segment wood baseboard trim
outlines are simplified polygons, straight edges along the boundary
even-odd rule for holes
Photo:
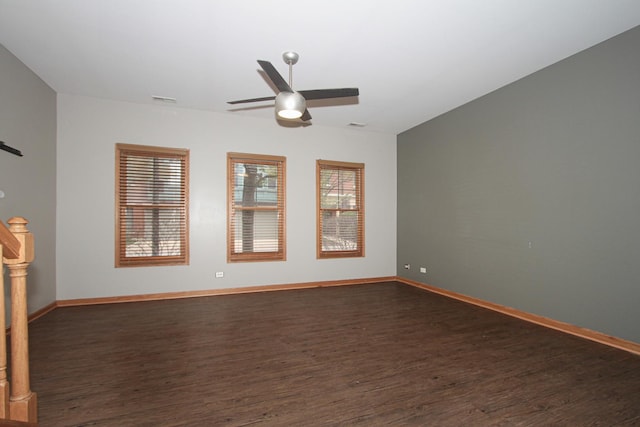
[[[602,333],[545,317],[525,312],[509,307],[450,291],[402,277],[392,276],[384,277],[297,283],[273,285],[267,285],[194,291],[174,292],[110,297],[60,300],[50,304],[29,316],[29,321],[39,318],[59,307],[152,301],[222,295],[280,291],[326,287],[365,284],[393,281],[404,283],[415,287],[498,312],[523,320],[606,345],[640,355],[640,344]]]
[[[57,304],[58,303],[54,302],[50,304],[29,315],[29,321],[32,321],[43,316],[52,311],[57,307]]]
[[[32,322],[38,318],[43,316],[48,313],[52,311],[57,307],[57,303],[53,302],[46,306],[29,315],[28,318],[28,322]],[[6,333],[8,336],[11,332],[11,326],[10,326],[6,328]]]
[[[640,356],[640,344],[595,331],[541,316],[525,312],[509,307],[439,288],[409,279],[396,276],[395,280],[421,289],[485,308],[523,320],[596,342],[627,351]]]
[[[295,283],[287,284],[254,286],[231,288],[216,289],[195,291],[175,292],[109,297],[77,299],[65,300],[60,300],[55,303],[55,307],[62,307],[118,303],[151,301],[173,299],[192,298],[199,297],[264,292],[281,291],[290,290],[351,285],[366,284],[397,280],[393,275],[389,277],[383,277],[328,281]]]

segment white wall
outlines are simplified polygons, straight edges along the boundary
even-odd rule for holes
[[[316,125],[299,128],[282,127],[274,120],[253,119],[234,115],[176,108],[163,105],[141,105],[59,94],[58,99],[57,199],[57,300],[239,287],[386,276],[395,276],[396,239],[396,136],[358,130],[327,128]],[[114,172],[115,145],[119,142],[124,143],[189,148],[190,155],[190,266],[114,268]],[[287,260],[283,262],[226,263],[226,153],[230,151],[287,156]],[[315,249],[316,222],[315,162],[318,158],[365,163],[365,220],[366,258],[317,261]],[[224,271],[224,279],[215,279],[214,271]]]

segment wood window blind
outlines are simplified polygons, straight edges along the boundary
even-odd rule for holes
[[[277,156],[236,153],[228,153],[228,231],[227,235],[228,261],[232,262],[243,261],[270,261],[286,259],[285,230],[285,157]]]
[[[189,150],[179,149],[123,144],[116,144],[116,267],[185,264],[189,263],[188,224],[188,186]]]
[[[323,160],[318,160],[316,165],[317,177],[317,258],[360,257],[364,256],[364,164]]]

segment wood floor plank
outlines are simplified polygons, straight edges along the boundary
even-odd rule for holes
[[[38,393],[40,426],[309,426],[345,425],[364,426],[393,425],[401,426],[590,425],[640,425],[640,357],[396,282],[374,284],[160,301],[58,308],[30,324],[32,389]]]

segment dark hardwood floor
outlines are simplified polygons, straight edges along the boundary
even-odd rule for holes
[[[148,302],[59,308],[30,324],[32,389],[38,393],[40,426],[351,426],[613,426],[640,425],[640,357],[405,285],[391,282],[376,284]]]

